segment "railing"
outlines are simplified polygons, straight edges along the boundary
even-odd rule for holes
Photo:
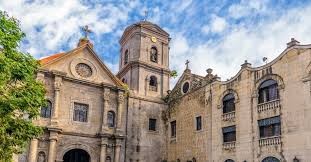
[[[234,141],[232,142],[227,142],[223,143],[223,149],[228,150],[234,149],[235,148],[236,142]]]
[[[231,112],[222,114],[222,119],[225,121],[231,120],[235,118],[235,111],[233,111]]]
[[[261,138],[259,141],[259,146],[264,146],[277,145],[281,144],[281,137],[279,136],[275,136],[271,137]]]
[[[258,112],[266,111],[269,110],[273,109],[280,108],[281,104],[280,105],[280,100],[278,99],[276,100],[275,100],[259,104],[258,105]]]

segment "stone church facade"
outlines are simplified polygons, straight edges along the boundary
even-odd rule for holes
[[[311,124],[310,120],[311,116],[311,45],[300,45],[298,41],[293,39],[287,44],[287,48],[275,59],[269,63],[259,67],[253,67],[246,61],[242,64],[239,72],[233,77],[226,81],[220,81],[219,77],[212,73],[213,69],[207,69],[207,76],[199,76],[192,73],[188,66],[171,92],[169,96],[169,107],[166,113],[166,120],[170,127],[167,134],[167,158],[169,162],[173,161],[180,162],[235,162],[307,162],[311,161]]]
[[[141,21],[126,28],[119,42],[121,47],[120,52],[119,71],[115,76],[99,58],[93,49],[93,44],[86,38],[82,38],[75,49],[64,53],[60,53],[49,56],[40,60],[41,66],[36,78],[43,82],[47,91],[48,106],[41,109],[41,117],[33,122],[38,125],[44,127],[44,135],[32,140],[24,153],[14,157],[15,161],[26,162],[197,162],[266,162],[291,161],[296,160],[306,162],[311,161],[311,128],[311,45],[300,45],[298,41],[292,40],[284,51],[275,60],[260,67],[252,67],[250,63],[245,62],[236,76],[226,81],[222,81],[208,68],[206,76],[200,76],[192,73],[188,65],[174,88],[170,91],[169,84],[170,73],[169,64],[169,34],[158,26],[147,21]]]

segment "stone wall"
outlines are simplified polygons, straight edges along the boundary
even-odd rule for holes
[[[223,82],[216,80],[209,83],[208,81],[202,81],[205,93],[199,89],[194,92],[205,94],[206,103],[202,104],[196,104],[194,100],[188,99],[194,91],[183,95],[178,104],[171,104],[168,110],[169,116],[168,123],[173,120],[177,120],[177,138],[168,141],[168,161],[175,161],[179,159],[182,161],[188,160],[191,156],[196,157],[197,161],[215,161],[220,162],[229,159],[236,161],[250,161],[259,162],[269,156],[275,157],[281,161],[291,161],[296,157],[302,161],[310,161],[310,156],[307,155],[311,153],[309,145],[311,129],[310,128],[311,113],[310,109],[311,97],[310,69],[311,59],[311,51],[309,46],[302,46],[298,45],[289,47],[278,57],[270,63],[260,67],[254,68],[247,62],[243,64],[241,70],[234,77],[227,81]],[[281,136],[265,139],[260,138],[259,133],[258,120],[269,118],[270,117],[281,116]],[[269,79],[277,80],[280,99],[276,101],[263,104],[258,104],[258,88],[262,82]],[[193,121],[196,115],[201,115],[208,119],[203,120],[203,127],[211,125],[201,134],[204,142],[200,141],[196,141],[198,135],[193,132]],[[223,114],[222,98],[229,93],[233,93],[235,97],[235,112],[228,114]],[[222,128],[234,125],[236,126],[236,142],[224,145],[223,138]],[[184,81],[182,77],[174,89],[172,93],[176,91]],[[197,154],[196,147],[201,148],[205,154]],[[167,137],[170,139],[168,131]]]

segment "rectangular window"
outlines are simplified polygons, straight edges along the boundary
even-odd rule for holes
[[[232,142],[236,141],[236,126],[228,126],[230,127],[225,127],[221,130],[223,130],[223,142]]]
[[[260,133],[260,137],[263,138],[277,136],[281,135],[281,129],[280,116],[278,116],[274,117],[260,120],[258,122]]]
[[[197,116],[199,117],[196,117],[196,130],[201,130],[202,128],[202,121],[201,116]]]
[[[151,119],[150,117],[149,122],[149,130],[152,131],[156,131],[156,119]]]
[[[171,124],[171,137],[176,137],[176,121],[173,121],[169,124]]]
[[[87,118],[88,106],[87,104],[75,103],[74,104],[74,113],[73,120],[76,121],[83,122],[87,122]]]

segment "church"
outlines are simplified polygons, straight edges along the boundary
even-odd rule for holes
[[[157,25],[147,21],[141,21],[127,27],[119,41],[120,47],[119,71],[115,76],[94,51],[92,42],[86,37],[80,39],[75,48],[67,52],[51,55],[40,60],[41,67],[37,74],[37,79],[44,83],[47,91],[46,98],[49,106],[41,108],[41,115],[37,120],[33,121],[36,125],[44,127],[44,134],[37,138],[31,140],[25,152],[13,158],[18,162],[286,162],[311,162],[311,94],[311,45],[301,45],[297,40],[293,39],[287,44],[287,48],[274,60],[260,67],[254,67],[246,61],[242,64],[239,72],[229,80],[223,81],[209,68],[205,76],[193,74],[187,62],[185,69],[175,86],[170,91],[169,82],[171,72],[169,68],[169,47],[170,39],[169,34]]]

